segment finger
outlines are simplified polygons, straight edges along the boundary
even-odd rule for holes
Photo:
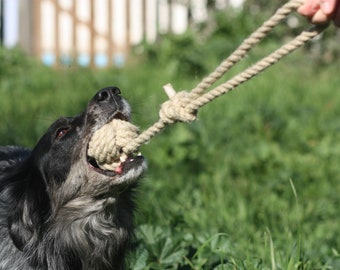
[[[309,17],[313,16],[308,12],[308,8],[304,5],[301,6],[297,9],[298,13],[299,13],[304,16]]]
[[[312,18],[320,8],[320,5],[318,0],[312,0],[307,2],[301,6],[299,7],[297,11],[302,15],[308,17]]]
[[[334,11],[336,6],[336,0],[321,0],[320,3],[320,8],[323,12],[324,13],[327,15],[329,15],[333,14]]]

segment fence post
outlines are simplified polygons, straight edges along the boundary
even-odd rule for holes
[[[89,51],[90,57],[90,67],[93,68],[95,67],[95,42],[96,38],[95,23],[95,5],[94,0],[90,0],[90,19],[89,23],[90,39],[89,45],[90,45]]]
[[[36,33],[39,30],[34,27],[35,17],[36,17],[40,16],[38,14],[35,16],[35,11],[36,13],[34,0],[20,0],[19,3],[19,44],[22,48],[27,54],[34,55],[35,53],[35,43],[39,43],[39,40],[37,40]]]
[[[32,16],[34,17],[33,20],[34,38],[33,46],[34,54],[36,57],[41,58],[42,54],[41,49],[41,5],[40,1],[42,0],[33,0],[33,11]]]
[[[78,52],[77,31],[77,27],[78,23],[76,9],[77,11],[77,0],[72,0],[72,8],[71,12],[72,22],[72,45],[73,43],[72,52],[72,60],[73,64],[77,63],[78,59]]]
[[[107,57],[108,61],[106,65],[111,66],[113,62],[113,53],[115,49],[113,46],[114,46],[113,39],[113,23],[114,23],[112,11],[114,7],[113,6],[113,2],[114,1],[110,0],[108,2],[108,24],[107,49]]]

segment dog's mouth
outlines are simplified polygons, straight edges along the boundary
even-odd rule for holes
[[[130,117],[125,115],[125,114],[119,111],[115,113],[114,113],[112,117],[110,118],[108,122],[112,120],[113,119],[121,120],[123,121],[130,122]]]
[[[130,171],[130,170],[140,166],[144,163],[144,158],[140,153],[136,154],[131,154],[129,155],[123,154],[119,157],[119,161],[115,161],[116,165],[114,169],[113,170],[101,169],[97,162],[93,157],[87,156],[87,161],[91,168],[97,172],[105,175],[110,177],[123,175]]]
[[[141,153],[138,150],[133,153],[125,154],[127,153],[122,152],[119,156],[115,157],[112,164],[110,164],[110,169],[103,168],[103,166],[100,166],[94,157],[87,155],[87,163],[89,164],[90,168],[99,173],[106,176],[111,177],[122,177],[132,171],[135,173],[129,174],[129,178],[138,178],[143,171],[145,170],[146,164],[145,160]],[[130,122],[130,117],[125,115],[121,112],[115,112],[113,116],[109,118],[108,123],[113,120],[119,120],[123,121]]]

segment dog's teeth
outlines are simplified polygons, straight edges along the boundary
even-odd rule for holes
[[[141,152],[138,152],[137,156],[142,156]]]
[[[128,156],[124,153],[120,156],[120,161],[123,162],[125,162],[126,161]]]

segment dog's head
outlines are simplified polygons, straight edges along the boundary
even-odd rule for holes
[[[41,139],[33,151],[34,161],[45,181],[50,196],[55,205],[58,206],[79,197],[107,198],[116,196],[128,187],[134,184],[146,168],[146,163],[142,155],[131,155],[127,158],[121,158],[120,171],[110,171],[99,168],[94,159],[87,155],[88,144],[94,132],[113,119],[118,119],[126,121],[130,121],[131,115],[131,110],[129,104],[121,96],[120,90],[116,87],[107,87],[99,91],[90,101],[85,111],[76,117],[61,118],[51,125],[47,132]]]

